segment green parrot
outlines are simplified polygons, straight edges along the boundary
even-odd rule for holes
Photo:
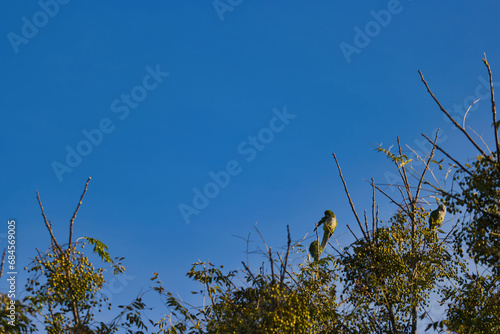
[[[324,216],[317,225],[315,229],[316,232],[317,227],[323,225],[323,229],[324,233],[323,238],[321,244],[321,248],[325,249],[329,239],[332,236],[335,229],[337,225],[337,220],[335,214],[330,210],[326,210],[324,214]]]
[[[324,231],[327,231],[331,230],[332,235],[337,225],[337,221],[334,213],[330,210],[326,210],[324,213],[325,216],[318,222],[317,226],[314,230],[314,231],[318,230],[316,229],[323,224],[325,224],[323,227]],[[324,228],[327,227],[327,229]]]
[[[319,244],[320,243],[316,240],[312,242],[309,247],[309,251],[314,260],[314,261],[318,261],[320,257],[323,250],[323,247]]]
[[[429,230],[433,230],[437,228],[443,223],[446,213],[446,206],[442,204],[437,209],[431,212],[429,219]]]

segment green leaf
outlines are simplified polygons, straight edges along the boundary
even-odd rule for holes
[[[94,246],[93,251],[95,253],[106,263],[114,263],[110,256],[108,252],[107,253],[108,248],[106,245],[97,239],[89,237],[83,237],[83,239],[86,239],[89,243],[90,244]]]

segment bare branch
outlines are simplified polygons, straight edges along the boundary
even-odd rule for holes
[[[413,210],[413,203],[411,191],[410,186],[407,175],[405,165],[401,166],[403,178],[403,181],[407,192],[408,198],[412,207],[412,212]],[[399,153],[402,158],[403,155],[399,137],[398,135],[397,140],[399,151]]]
[[[284,267],[284,263],[279,253],[277,251],[278,258],[280,262],[283,269],[283,272],[287,274],[294,283],[298,286],[300,284],[297,281],[290,272],[286,269],[286,264]],[[285,285],[289,290],[291,289],[289,287]]]
[[[249,268],[245,263],[243,260],[242,263],[244,267],[245,270],[249,273],[252,278],[253,282],[255,283],[257,282],[256,279],[253,274]]]
[[[483,61],[488,69],[490,85],[491,101],[492,108],[493,124],[495,137],[496,147],[496,153],[498,168],[500,168],[500,143],[498,133],[498,128],[496,118],[496,108],[494,96],[494,92],[491,69],[486,57],[485,53]]]
[[[367,218],[367,210],[364,210],[364,221],[366,229],[366,232],[368,236],[368,241],[370,241],[371,243],[369,228]]]
[[[435,139],[433,143],[433,147],[431,153],[427,162],[425,166],[424,170],[421,175],[421,177],[418,184],[415,196],[415,197],[417,200],[421,189],[421,186],[424,179],[426,173],[429,167],[431,161],[434,155],[437,141],[439,132],[439,128],[438,131],[436,133]]]
[[[274,271],[274,263],[272,255],[272,250],[270,246],[268,249],[268,252],[269,258],[271,269],[272,278],[273,284],[275,280]]]
[[[41,209],[45,224],[50,234],[52,243],[57,246],[57,247],[61,253],[61,254],[64,253],[62,248],[61,247],[57,242],[52,230],[52,224],[48,222],[47,217],[46,217],[42,203],[40,199],[38,191],[36,191],[37,197],[38,202]]]
[[[440,151],[444,154],[451,160],[458,165],[461,169],[467,173],[472,176],[471,172],[468,170],[466,168],[453,158],[440,147],[432,141],[424,134],[422,132],[422,136],[425,138],[432,144]]]
[[[246,252],[247,262],[250,266],[249,261],[249,247],[250,237],[250,233],[249,231],[248,236],[246,240]]]
[[[257,227],[257,221],[254,226],[255,231],[256,230],[260,237],[263,243],[266,248],[266,251],[269,252],[269,247],[267,245],[263,236],[260,232]]]
[[[366,234],[356,211],[353,203],[350,196],[346,183],[343,177],[341,169],[335,154],[334,152],[332,155],[333,155],[339,171],[339,174],[343,183],[346,195],[347,195],[351,208],[354,214],[360,228],[364,236],[367,240],[369,240],[368,236]]]
[[[402,205],[398,203],[390,196],[383,191],[377,186],[375,186],[375,188],[389,199],[392,203],[396,204],[399,208],[405,212],[406,212],[406,208],[402,206]]]
[[[405,204],[405,208],[409,208],[410,207],[407,201],[406,202],[406,198],[403,193],[401,189],[401,186],[399,186],[397,187],[402,197],[403,201]],[[408,215],[410,212],[409,210],[405,209],[403,209]]]
[[[428,171],[431,175],[435,182],[436,182],[437,186],[435,186],[428,181],[427,180],[426,182],[425,177],[422,182],[424,184],[430,185],[433,189],[437,189],[439,188],[440,193],[444,190],[439,183],[435,175],[431,169],[428,169]],[[422,163],[426,164],[426,163],[425,159],[424,159],[418,155],[418,153],[409,146],[407,144],[407,146],[417,157]],[[413,168],[411,170],[415,172],[415,175],[411,175],[419,179],[420,175],[421,174],[417,173]],[[420,188],[420,190],[428,191],[432,191],[431,190]],[[422,200],[426,203],[425,199]],[[445,175],[445,179],[446,181],[446,177]],[[419,175],[419,177],[416,176]]]
[[[283,286],[284,278],[286,270],[287,264],[288,259],[291,245],[291,239],[290,234],[289,225],[287,225],[287,249],[284,262],[282,274],[281,273],[280,287],[282,287]]]
[[[5,248],[2,256],[2,259],[0,267],[0,279],[3,275],[3,272],[5,260],[5,257],[7,248]]]
[[[484,140],[481,134],[480,136],[472,127],[468,126],[469,129],[476,134],[477,137],[482,141],[489,153],[490,155],[492,152],[488,145]]]
[[[359,243],[359,240],[353,232],[348,224],[346,224],[347,227],[352,234]]]
[[[71,219],[70,224],[69,243],[69,247],[71,247],[72,242],[73,228],[73,224],[76,217],[78,211],[82,203],[84,197],[87,190],[88,185],[91,179],[91,177],[89,177],[85,185],[85,187],[80,199],[80,200],[74,213],[72,218]]]
[[[376,225],[375,208],[376,204],[375,199],[375,189],[374,180],[375,179],[371,178],[372,192],[372,229],[374,234],[376,230]]]
[[[418,71],[421,77],[421,79],[425,85],[427,89],[427,90],[431,96],[437,104],[442,112],[451,120],[456,127],[464,133],[464,134],[469,140],[483,156],[488,157],[485,153],[470,136],[464,128],[454,120],[448,112],[441,104],[431,91],[429,86],[425,79],[424,79],[423,75],[421,71]]]
[[[478,102],[481,99],[478,99],[474,101],[473,102],[468,108],[465,114],[464,114],[462,127],[465,129],[465,120],[467,116],[468,113],[474,104]]]
[[[341,258],[345,257],[345,255],[336,249],[330,242],[330,240],[328,243],[332,248],[333,249],[338,253]],[[341,250],[343,251],[343,250],[340,245],[337,239],[334,236],[334,238],[338,245]]]

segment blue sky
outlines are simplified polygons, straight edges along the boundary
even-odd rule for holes
[[[486,52],[496,78],[500,78],[499,27],[496,20],[500,5],[497,1],[342,1],[214,1],[85,2],[81,1],[1,2],[0,93],[0,150],[3,157],[0,210],[4,223],[11,217],[17,219],[18,265],[23,268],[36,253],[34,248],[45,249],[51,244],[34,193],[38,189],[57,238],[66,240],[69,221],[88,177],[93,177],[75,224],[75,235],[96,237],[108,245],[113,256],[124,256],[129,280],[117,283],[113,299],[124,303],[150,284],[148,278],[156,270],[170,289],[186,297],[193,285],[184,275],[198,258],[235,269],[246,258],[244,238],[252,231],[250,248],[263,247],[253,228],[256,222],[267,243],[277,249],[286,243],[287,223],[295,240],[309,233],[326,208],[338,214],[337,240],[346,245],[351,241],[345,224],[355,225],[331,153],[336,152],[358,209],[369,208],[369,178],[385,184],[392,166],[372,145],[392,146],[399,134],[402,143],[420,148],[421,132],[431,135],[440,127],[444,145],[453,153],[466,157],[472,150],[439,112],[416,73],[420,69],[444,105],[459,116],[476,97],[484,97],[471,112],[467,123],[478,128],[491,116],[483,82],[488,77],[481,59]],[[0,234],[0,246],[6,246],[6,223]],[[389,216],[395,208],[387,207],[383,216]],[[200,200],[197,190],[208,198]],[[263,260],[257,256],[255,266]]]

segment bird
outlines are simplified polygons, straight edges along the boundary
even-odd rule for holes
[[[324,216],[319,222],[314,230],[315,232],[320,225],[325,224],[323,228],[325,231],[325,226],[329,226],[327,230],[331,230],[331,234],[334,231],[337,225],[337,222],[335,214],[330,210],[327,210],[324,212]]]
[[[333,233],[337,225],[337,221],[334,213],[330,210],[326,210],[324,213],[324,217],[315,225],[317,225],[314,231],[316,231],[319,226],[323,225],[323,232],[324,230],[323,238],[321,244],[316,240],[310,244],[309,251],[312,257],[317,261],[321,255],[327,244],[329,239]]]
[[[314,260],[314,261],[318,261],[320,257],[323,250],[323,248],[316,239],[310,245],[309,247],[309,251]]]
[[[327,245],[329,238],[332,236],[335,229],[337,225],[337,220],[335,215],[331,210],[327,210],[324,212],[324,216],[317,225],[315,229],[316,232],[317,227],[323,225],[323,233],[324,231],[323,238],[321,244],[322,248],[325,249]]]
[[[443,223],[446,213],[446,206],[442,204],[437,209],[431,212],[429,219],[429,230],[433,230],[437,228]]]

